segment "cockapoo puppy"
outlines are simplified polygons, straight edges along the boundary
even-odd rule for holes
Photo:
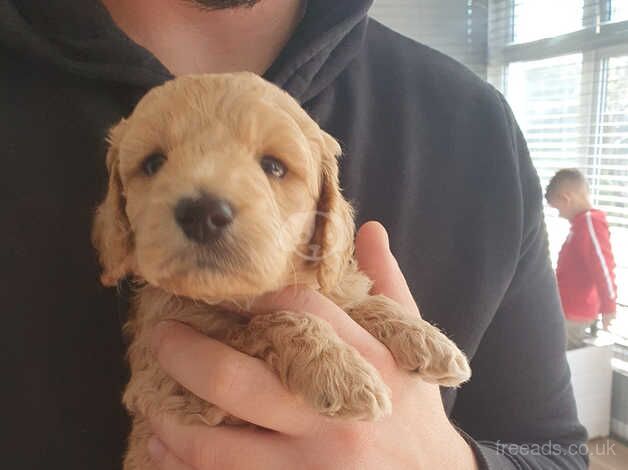
[[[317,289],[347,312],[358,323],[388,347],[400,368],[415,372],[425,381],[453,387],[468,379],[471,373],[465,357],[449,339],[427,321],[407,315],[399,305],[384,296],[368,294],[372,283],[357,267],[353,257],[354,224],[351,207],[339,191],[337,158],[341,152],[337,142],[323,131],[287,93],[251,73],[189,76],[178,78],[148,92],[130,116],[111,129],[107,159],[109,178],[107,195],[97,211],[92,235],[103,269],[102,282],[110,287],[129,275],[133,280],[135,294],[130,319],[125,329],[131,340],[128,354],[132,376],[122,399],[134,420],[125,462],[125,470],[152,469],[146,449],[149,432],[146,416],[171,411],[187,420],[201,419],[210,425],[239,421],[188,392],[161,371],[150,349],[150,332],[157,322],[168,319],[180,321],[243,352],[268,362],[288,389],[326,416],[372,420],[391,413],[389,390],[378,373],[354,348],[344,343],[326,322],[308,313],[277,311],[248,318],[236,313],[258,296],[296,283]]]

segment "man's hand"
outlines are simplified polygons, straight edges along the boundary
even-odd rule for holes
[[[308,312],[327,320],[345,341],[353,346],[378,369],[392,391],[393,415],[375,423],[328,418],[318,415],[285,389],[263,362],[240,353],[181,324],[165,323],[157,327],[154,336],[155,354],[166,372],[196,395],[261,428],[194,425],[182,425],[173,416],[152,416],[151,421],[155,435],[149,443],[149,450],[157,468],[163,470],[208,470],[212,469],[285,470],[322,468],[331,469],[397,470],[406,469],[477,469],[472,450],[448,421],[437,386],[428,384],[397,368],[388,350],[358,325],[343,311],[325,297],[308,289],[289,289],[263,299],[263,310],[282,309]],[[397,263],[389,250],[386,232],[379,223],[367,223],[360,229],[356,242],[357,257],[360,267],[374,282],[374,291],[392,298],[419,316],[419,312]]]

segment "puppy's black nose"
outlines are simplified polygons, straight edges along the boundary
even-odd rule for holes
[[[208,195],[204,195],[197,199],[185,198],[180,200],[175,207],[175,218],[178,224],[189,239],[199,243],[208,243],[215,240],[228,225],[231,224],[234,218],[234,213],[231,206],[227,201]]]

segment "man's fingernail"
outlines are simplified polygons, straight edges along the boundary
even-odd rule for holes
[[[384,239],[386,247],[390,250],[390,242],[388,233],[385,227],[379,222],[376,223],[379,225],[379,230],[381,234]]]
[[[152,436],[149,440],[147,446],[149,454],[152,460],[156,462],[160,462],[164,457],[166,453],[166,448],[162,442],[156,437]]]
[[[373,241],[373,238],[379,242],[384,241],[385,246],[389,248],[389,236],[387,231],[383,224],[376,220],[372,220],[367,222],[361,226],[360,231],[364,227],[368,225],[371,233],[370,237]]]

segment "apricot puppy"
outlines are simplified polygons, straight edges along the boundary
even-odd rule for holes
[[[338,143],[321,129],[288,94],[253,74],[240,73],[181,77],[151,91],[140,101],[130,117],[111,129],[107,159],[109,182],[107,194],[96,215],[92,237],[103,268],[102,283],[112,286],[128,275],[134,280],[135,296],[126,331],[130,336],[129,360],[132,374],[123,399],[134,421],[125,462],[125,470],[146,470],[152,467],[145,449],[149,431],[145,416],[165,411],[178,413],[183,420],[200,419],[211,425],[238,422],[223,411],[189,393],[161,371],[150,350],[150,331],[159,320],[178,320],[241,351],[267,361],[290,391],[298,394],[324,415],[370,420],[378,419],[391,411],[389,391],[376,370],[355,349],[344,343],[327,323],[312,315],[286,311],[270,312],[249,319],[234,313],[260,295],[293,284],[304,284],[322,292],[389,348],[400,367],[417,373],[423,380],[454,387],[471,376],[466,358],[452,342],[426,321],[406,315],[401,307],[386,297],[368,294],[372,283],[357,268],[353,258],[354,225],[351,208],[339,191],[337,159],[341,152]]]

